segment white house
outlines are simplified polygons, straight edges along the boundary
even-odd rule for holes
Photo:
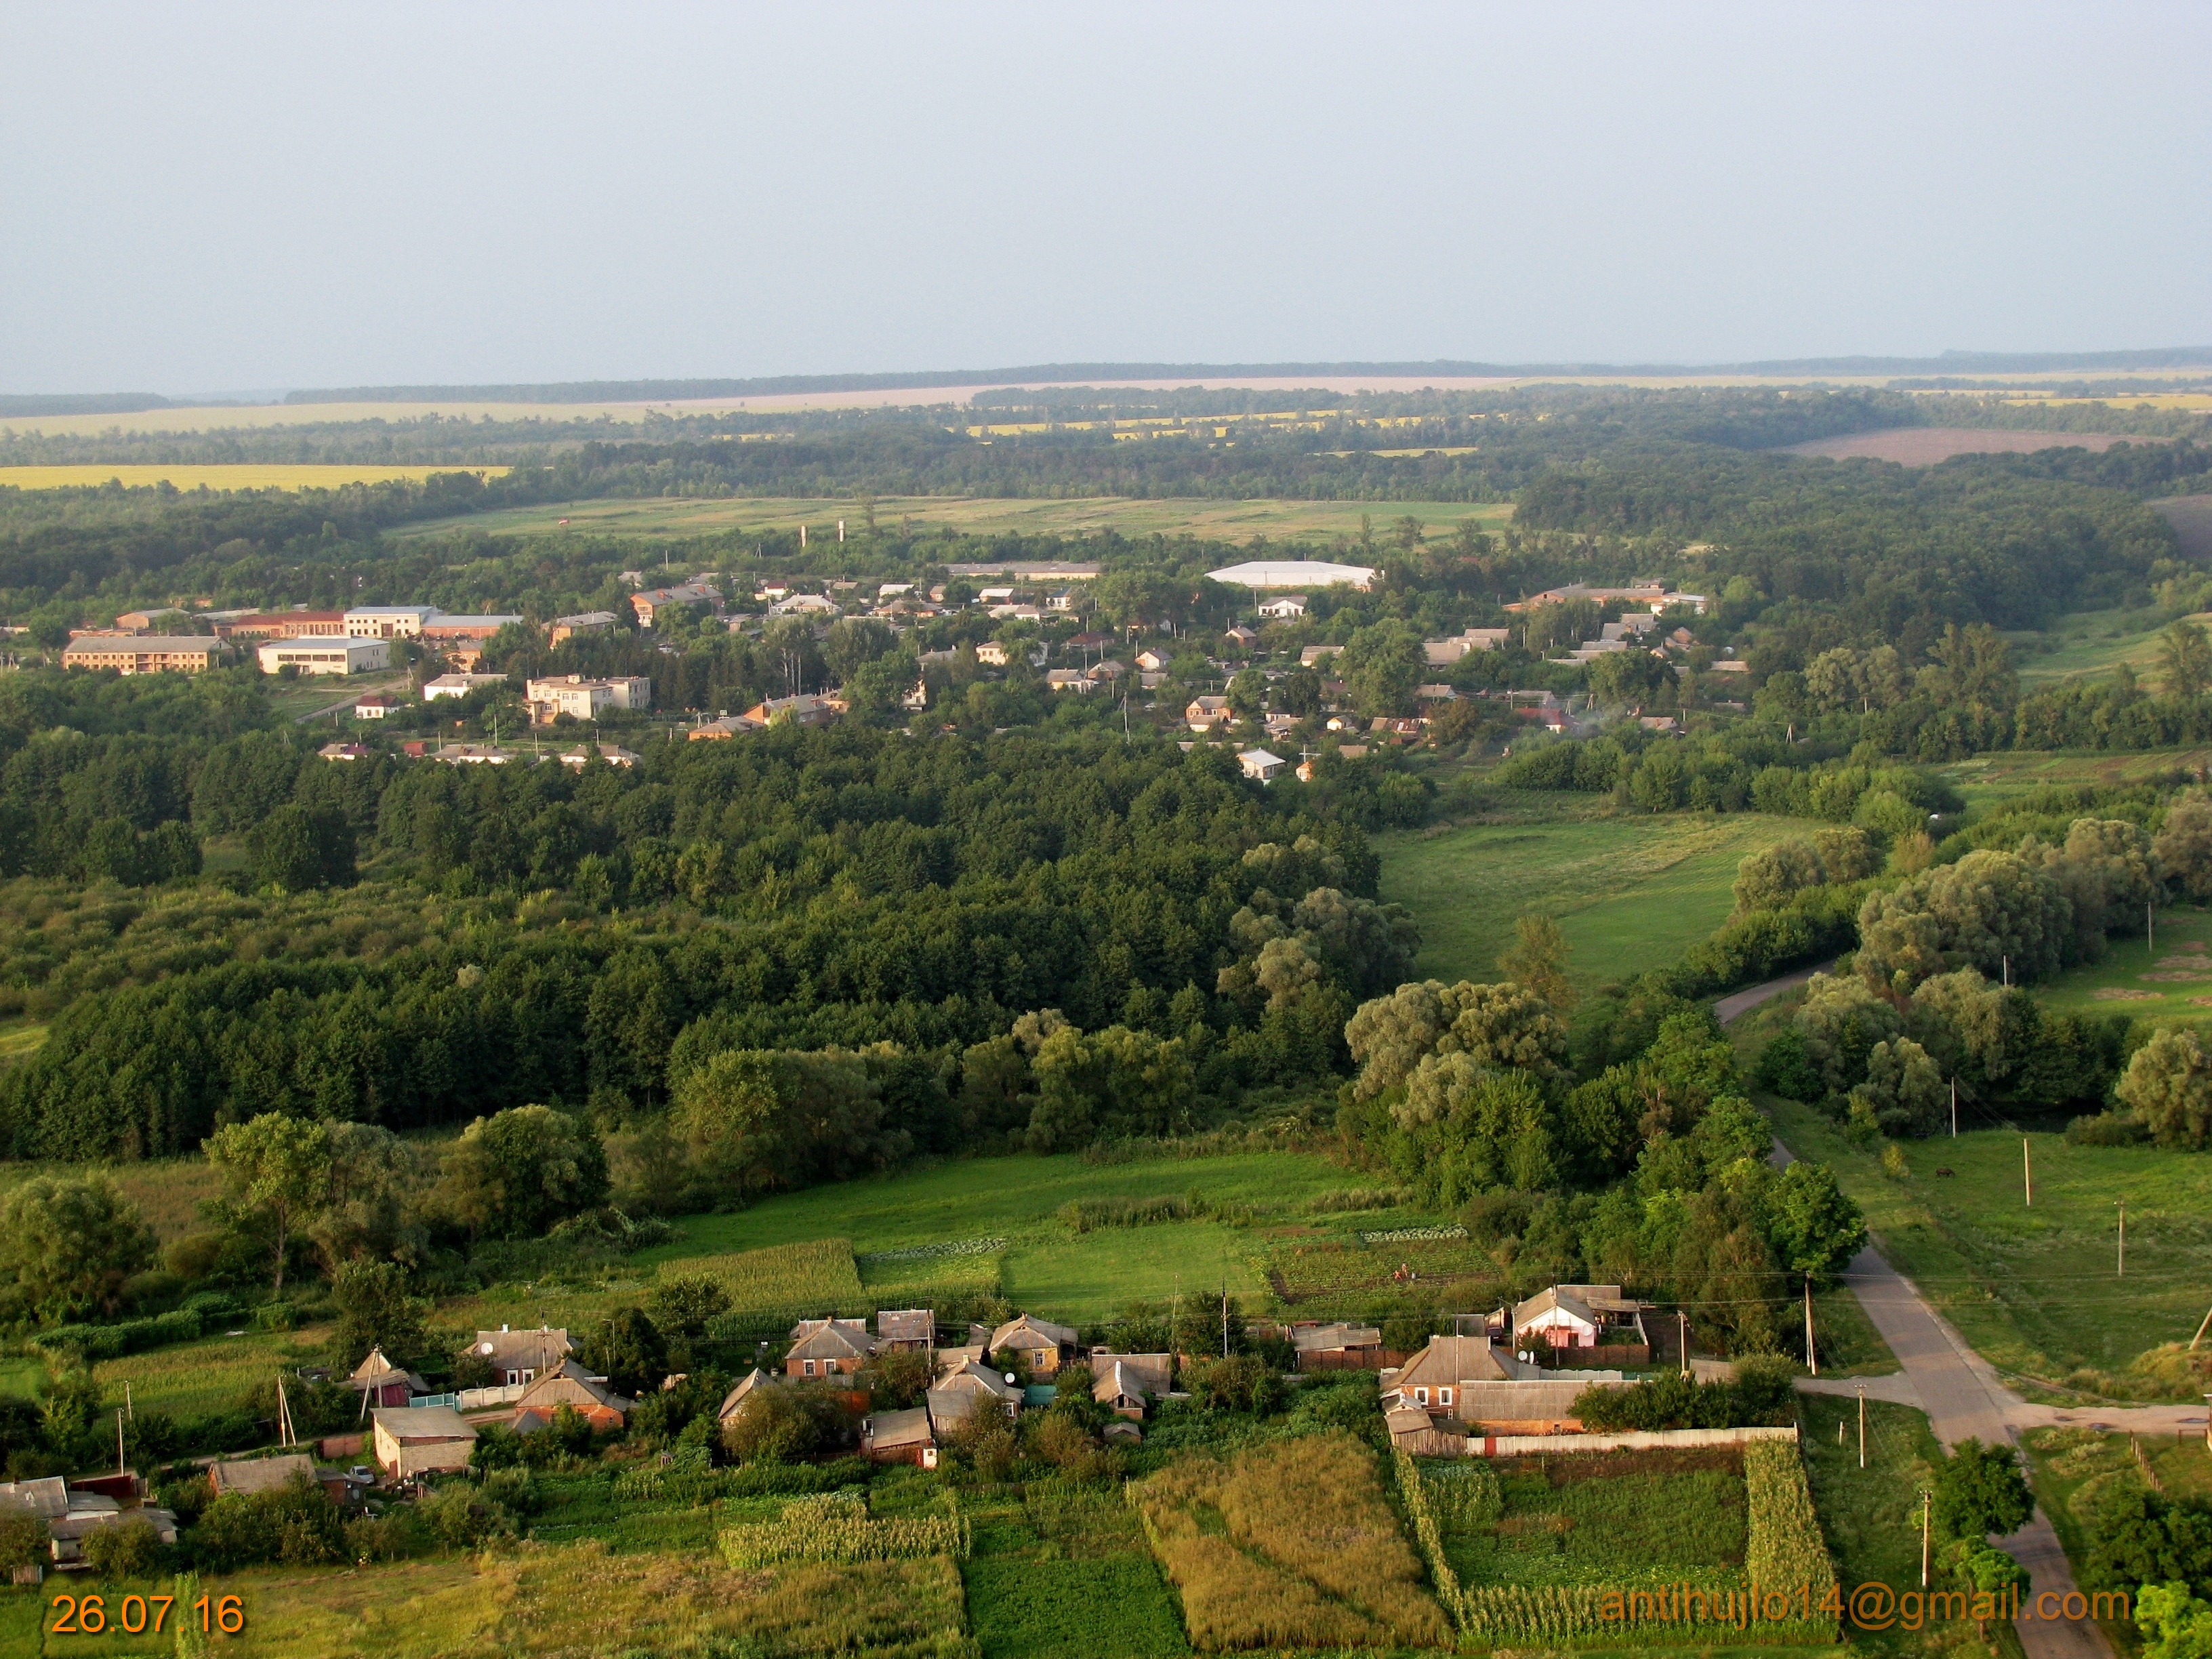
[[[420,636],[427,622],[442,614],[437,606],[361,606],[344,612],[344,631],[349,637],[390,640]]]
[[[1242,752],[1238,758],[1247,778],[1264,782],[1272,781],[1287,763],[1284,759],[1262,748]]]
[[[438,676],[424,683],[422,694],[425,701],[465,696],[482,687],[504,684],[508,677],[502,675],[464,673],[449,673]]]
[[[1304,594],[1288,594],[1265,601],[1257,607],[1261,616],[1273,619],[1287,619],[1303,616],[1307,610],[1307,599]]]

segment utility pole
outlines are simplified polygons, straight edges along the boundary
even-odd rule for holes
[[[1864,1386],[1861,1385],[1857,1389],[1857,1405],[1859,1455],[1859,1467],[1863,1471],[1866,1466],[1866,1397]]]
[[[2154,953],[2154,902],[2146,902],[2147,948]]]
[[[124,1432],[124,1412],[119,1408],[116,1414],[118,1455],[118,1474],[125,1473],[126,1468]]]
[[[2003,977],[2003,988],[2009,989],[2009,960],[2008,953],[2001,957]]]
[[[1225,1360],[1229,1352],[1229,1308],[1224,1273],[1222,1282],[1221,1302],[1222,1321],[1222,1356]]]
[[[1678,1309],[1678,1339],[1681,1373],[1685,1377],[1692,1374],[1686,1343],[1686,1312]]]
[[[2116,1277],[2124,1277],[2125,1210],[2125,1200],[2124,1196],[2118,1200],[2118,1257]]]
[[[1955,1076],[1950,1081],[1951,1129],[1952,1138],[1956,1138],[1958,1131],[1957,1127],[1957,1094]]]
[[[2209,1310],[2205,1319],[2200,1325],[2190,1346],[2190,1352],[2197,1351],[2205,1334],[2208,1328],[2212,1328],[2212,1310]],[[2208,1440],[2212,1442],[2212,1421],[2208,1421]]]
[[[1804,1304],[1808,1362],[1812,1376],[1818,1377],[1818,1368],[1811,1291],[1810,1275],[1808,1272],[1805,1277],[1804,1291]]]
[[[1921,1586],[1924,1590],[1929,1584],[1929,1522],[1931,1493],[1924,1487],[1922,1494],[1923,1500],[1923,1545],[1921,1567]]]
[[[2030,1143],[2027,1137],[2023,1136],[2023,1170],[2025,1204],[2026,1207],[2032,1207],[2033,1199],[2032,1174],[2032,1165],[2030,1155]]]

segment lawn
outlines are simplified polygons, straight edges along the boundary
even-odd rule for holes
[[[1731,914],[1736,868],[1745,856],[1791,835],[1808,835],[1824,825],[1760,814],[1616,815],[1595,797],[1499,791],[1507,821],[1376,835],[1383,897],[1410,908],[1424,938],[1415,973],[1446,981],[1495,979],[1497,956],[1512,943],[1514,921],[1525,911],[1542,911],[1557,917],[1570,946],[1569,976],[1585,992],[1669,959],[1711,934]]]
[[[1747,1531],[1745,1484],[1738,1457],[1731,1451],[1516,1459],[1499,1465],[1502,1514],[1487,1531],[1448,1535],[1455,1565],[1468,1584],[1569,1585],[1595,1583],[1612,1587],[1713,1576],[1713,1570],[1742,1567]]]
[[[2006,751],[1986,755],[1938,769],[1941,775],[1961,791],[1971,809],[1989,806],[2049,785],[2124,787],[2176,769],[2191,771],[2212,763],[2212,748],[2200,746],[2130,752],[2093,751]]]
[[[0,1162],[0,1199],[22,1182],[36,1176],[68,1180],[95,1173],[105,1176],[140,1212],[163,1246],[205,1224],[199,1217],[198,1204],[220,1195],[222,1175],[204,1157],[106,1164],[83,1165],[27,1162]]]
[[[2130,1365],[2164,1342],[2187,1342],[2203,1316],[2212,1275],[2212,1158],[2148,1149],[2072,1147],[2056,1133],[2027,1135],[2035,1185],[2033,1208],[2023,1202],[2022,1136],[2003,1128],[1971,1129],[1957,1136],[1899,1144],[1909,1173],[1900,1180],[1885,1173],[1877,1154],[1852,1146],[1823,1113],[1796,1103],[1762,1097],[1785,1143],[1798,1155],[1830,1164],[1847,1192],[1862,1205],[1882,1254],[2017,1387],[2105,1397],[2163,1397],[2172,1389]],[[2118,1200],[2128,1199],[2127,1275],[2116,1275]]]
[[[1431,538],[1449,534],[1462,520],[1491,529],[1511,518],[1510,504],[1417,501],[1346,501],[1188,498],[975,498],[923,496],[878,498],[876,522],[886,530],[902,524],[975,532],[1073,536],[1109,529],[1127,536],[1179,535],[1243,541],[1263,535],[1273,539],[1361,535],[1364,518],[1379,537],[1398,519],[1409,514],[1424,523]],[[728,497],[593,499],[496,510],[395,527],[389,535],[405,539],[465,529],[472,533],[700,538],[809,526],[816,537],[834,537],[839,519],[856,535],[862,523],[862,507],[851,498]]]

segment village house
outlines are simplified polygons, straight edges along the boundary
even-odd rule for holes
[[[1306,595],[1292,593],[1271,599],[1260,604],[1257,610],[1261,617],[1271,619],[1288,619],[1304,616],[1307,608]]]
[[[429,1474],[458,1472],[467,1468],[477,1437],[477,1430],[449,1406],[377,1409],[373,1412],[374,1457],[390,1475],[404,1479]]]
[[[288,666],[302,675],[343,675],[390,668],[390,642],[381,638],[335,637],[326,638],[278,640],[261,643],[255,651],[261,672],[273,674]]]
[[[817,726],[830,725],[846,712],[848,706],[842,697],[809,695],[800,695],[781,698],[769,698],[745,711],[745,718],[764,726],[783,721],[802,726]]]
[[[1199,732],[1209,732],[1217,726],[1229,723],[1233,718],[1226,696],[1202,695],[1194,699],[1186,708],[1185,715],[1189,729]]]
[[[787,1376],[811,1378],[855,1373],[861,1369],[875,1347],[867,1332],[866,1320],[831,1317],[801,1320],[792,1332],[793,1343],[786,1356],[785,1369]]]
[[[1517,1373],[1518,1364],[1497,1352],[1487,1336],[1431,1336],[1425,1347],[1415,1352],[1401,1366],[1379,1370],[1378,1379],[1388,1405],[1391,1396],[1416,1406],[1435,1416],[1457,1417],[1462,1392],[1474,1383],[1507,1380]]]
[[[599,757],[610,765],[626,769],[636,766],[641,758],[638,754],[612,743],[602,742],[595,745],[580,745],[562,754],[560,760],[562,764],[580,769],[587,764],[594,748]]]
[[[356,700],[351,711],[355,718],[380,720],[388,717],[391,713],[403,706],[399,699],[383,693],[371,693]]]
[[[795,615],[836,615],[840,608],[836,602],[824,595],[797,593],[770,605],[769,615],[776,617]]]
[[[1445,666],[1456,663],[1472,652],[1502,648],[1507,643],[1512,630],[1505,628],[1492,629],[1468,629],[1459,635],[1423,642],[1425,663],[1431,666]]]
[[[64,669],[112,669],[125,676],[157,672],[200,672],[214,667],[221,643],[209,636],[97,635],[72,639],[63,651],[62,663]]]
[[[573,1407],[599,1431],[620,1428],[635,1403],[611,1390],[605,1378],[593,1376],[573,1358],[564,1358],[556,1368],[543,1374],[532,1382],[515,1405],[514,1425],[517,1433],[526,1433],[549,1424],[562,1407]]]
[[[494,1383],[512,1386],[532,1382],[541,1372],[557,1367],[574,1348],[565,1328],[543,1328],[517,1331],[503,1325],[497,1332],[478,1330],[469,1351],[491,1369]]]
[[[935,1322],[933,1310],[878,1310],[876,1316],[876,1347],[878,1352],[928,1352],[935,1346]]]
[[[1166,1353],[1127,1354],[1095,1352],[1089,1358],[1093,1381],[1093,1399],[1118,1416],[1136,1421],[1144,1418],[1149,1401],[1164,1399],[1171,1389],[1172,1357]]]
[[[759,1389],[775,1385],[777,1379],[775,1374],[757,1367],[731,1388],[718,1407],[717,1421],[726,1424],[734,1419],[748,1400]]]
[[[1010,1419],[1018,1416],[1024,1400],[1024,1390],[988,1365],[974,1359],[963,1359],[957,1365],[945,1368],[928,1392],[926,1403],[933,1430],[941,1434],[980,1410],[999,1410]]]
[[[1002,667],[1006,666],[1012,659],[1011,647],[1001,642],[995,641],[985,641],[975,646],[975,655],[978,662],[987,665]]]
[[[1273,781],[1287,763],[1284,758],[1263,749],[1255,749],[1241,752],[1238,757],[1245,778],[1263,782]]]
[[[273,1456],[216,1461],[208,1465],[207,1474],[214,1497],[280,1491],[302,1478],[321,1487],[334,1501],[343,1502],[352,1495],[352,1485],[341,1470],[319,1468],[310,1456],[302,1453]]]
[[[926,1406],[881,1413],[863,1419],[860,1428],[862,1455],[875,1463],[907,1463],[923,1468],[937,1468],[937,1449],[929,1407]]]
[[[617,619],[615,613],[609,611],[592,611],[556,617],[550,629],[549,641],[551,647],[557,647],[576,635],[605,631],[612,628]]]
[[[1170,661],[1167,654],[1155,649],[1148,648],[1136,654],[1135,662],[1138,670],[1148,674],[1165,672]]]
[[[630,602],[641,628],[654,627],[656,617],[663,611],[685,611],[718,605],[723,597],[720,590],[711,586],[684,584],[643,591],[631,596]]]
[[[1311,645],[1301,648],[1299,662],[1302,667],[1311,668],[1343,652],[1345,648],[1342,645]]]
[[[1048,690],[1056,692],[1072,692],[1085,696],[1098,689],[1100,683],[1088,670],[1052,670],[1044,676]]]
[[[1024,1313],[990,1332],[987,1351],[993,1356],[1009,1352],[1027,1365],[1032,1374],[1040,1377],[1054,1375],[1077,1346],[1079,1333],[1071,1328],[1053,1323]]]
[[[1621,1348],[1642,1351],[1643,1358],[1624,1363],[1648,1364],[1650,1342],[1641,1320],[1642,1303],[1624,1297],[1620,1285],[1555,1285],[1516,1304],[1511,1310],[1510,1328],[1515,1349],[1606,1349],[1608,1358],[1621,1358],[1613,1352]]]
[[[424,643],[466,669],[481,658],[483,646],[507,625],[525,623],[527,618],[514,614],[456,615],[441,613],[425,621],[419,634]],[[459,662],[465,655],[469,661]]]
[[[405,1407],[415,1395],[429,1394],[428,1383],[416,1373],[392,1364],[379,1347],[374,1347],[349,1378],[348,1389],[362,1395],[369,1407]]]
[[[766,722],[753,720],[743,714],[722,716],[714,720],[703,722],[689,729],[686,734],[688,741],[711,741],[724,740],[767,729]]]
[[[1260,635],[1252,629],[1238,624],[1231,627],[1224,633],[1224,644],[1237,653],[1248,652],[1259,643]]]
[[[319,757],[327,761],[348,761],[371,758],[374,751],[358,742],[333,742],[321,746],[317,752]]]

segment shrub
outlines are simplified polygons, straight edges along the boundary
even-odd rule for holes
[[[86,1533],[82,1545],[84,1559],[93,1571],[109,1578],[148,1577],[156,1569],[165,1551],[155,1526],[143,1516],[131,1516],[117,1522]]]
[[[2130,1115],[2108,1111],[2074,1117],[2069,1121],[2064,1136],[2068,1145],[2087,1147],[2110,1147],[2142,1145],[2151,1138],[2145,1124]]]

